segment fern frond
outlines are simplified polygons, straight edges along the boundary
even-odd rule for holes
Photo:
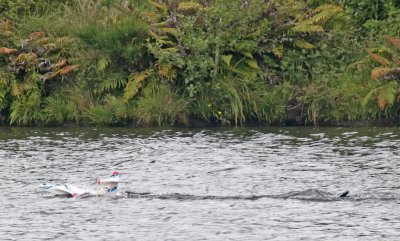
[[[400,38],[396,38],[388,35],[383,36],[386,38],[388,42],[392,44],[396,49],[400,49]]]
[[[149,3],[155,7],[156,7],[157,10],[163,12],[167,11],[168,9],[166,5],[167,4],[157,2],[152,0],[148,0]]]
[[[109,77],[104,79],[100,84],[95,90],[95,93],[102,93],[120,88],[126,85],[127,80],[123,77],[118,75],[112,75]]]
[[[45,37],[40,39],[39,38],[38,45],[40,46],[44,46],[48,44],[50,40],[48,39],[50,38]]]
[[[379,93],[377,97],[378,105],[381,110],[384,110],[388,105],[392,105],[396,100],[397,90],[398,84],[395,82],[390,82],[385,85],[381,87],[380,88]]]
[[[157,38],[156,41],[162,45],[169,46],[174,46],[175,44],[175,43],[168,39],[167,41],[165,38]]]
[[[56,72],[48,72],[46,73],[39,78],[44,81],[55,77],[59,74]]]
[[[0,55],[9,55],[14,54],[18,51],[16,49],[12,49],[4,47],[1,47],[0,50]]]
[[[166,78],[167,80],[172,81],[177,78],[177,73],[173,66],[174,65],[168,64],[159,64],[158,67],[158,74],[162,77]]]
[[[341,7],[333,5],[325,4],[326,5],[322,5],[315,9],[315,11],[314,11],[316,14],[306,21],[315,24],[323,24],[330,19],[336,15],[343,12],[344,11]]]
[[[160,30],[165,34],[169,34],[175,36],[175,37],[178,36],[178,31],[174,28],[161,28]]]
[[[161,37],[153,31],[151,30],[150,30],[147,32],[149,36],[155,39],[157,39]]]
[[[151,76],[151,74],[150,70],[145,71],[141,72],[140,72],[132,74],[132,75],[128,81],[124,91],[124,95],[123,98],[125,102],[127,102],[135,96],[137,96],[136,95],[142,86],[144,81]]]
[[[107,68],[111,61],[109,57],[108,56],[104,56],[106,57],[103,57],[98,61],[97,66],[97,71],[100,72],[105,72],[103,71]]]
[[[230,54],[228,55],[222,55],[221,58],[224,63],[229,66],[231,65],[231,63],[233,56],[234,55]]]
[[[354,70],[361,71],[365,71],[370,69],[370,58],[367,56],[351,64],[347,67],[347,70]]]
[[[80,64],[75,64],[77,65],[73,65],[64,67],[56,72],[58,73],[56,74],[62,75],[66,75],[74,70],[80,66]]]
[[[303,40],[294,40],[293,43],[294,46],[304,49],[312,49],[316,47],[314,45]]]
[[[390,65],[390,61],[383,57],[377,54],[372,53],[371,51],[367,50],[367,52],[371,57],[374,60],[385,66],[386,66]]]
[[[28,36],[28,40],[30,41],[34,39],[37,39],[45,37],[45,33],[41,31],[42,32],[33,32]]]
[[[55,39],[54,42],[55,45],[60,48],[63,48],[71,44],[74,40],[72,38],[66,37],[62,37]]]
[[[44,47],[48,49],[56,49],[57,47],[55,43],[47,43],[49,44],[45,44]]]
[[[246,60],[245,62],[249,67],[253,69],[258,70],[260,69],[256,60],[252,59],[250,60]]]
[[[164,48],[161,50],[166,52],[164,53],[173,54],[178,52],[178,49],[175,47],[171,47],[167,48]]]
[[[377,98],[378,102],[379,109],[384,110],[388,103],[387,99],[385,98],[381,98],[383,97],[379,95]]]
[[[301,22],[301,23],[296,24],[295,26],[291,28],[292,31],[296,33],[307,33],[312,34],[310,33],[324,32],[324,31],[323,27],[319,25],[309,24],[305,24]]]
[[[283,57],[283,46],[278,46],[280,47],[273,47],[271,51],[274,55],[280,59]]]
[[[248,58],[253,59],[253,56],[251,52],[249,51],[240,51],[239,53],[243,55]]]
[[[10,82],[10,81],[7,76],[5,76],[0,73],[0,85],[7,86]]]
[[[328,12],[333,14],[331,15],[341,12],[345,11],[344,10],[343,8],[337,5],[325,4],[324,4],[320,6],[315,9],[314,12],[318,12],[316,13],[323,12]]]
[[[60,59],[54,66],[56,68],[60,68],[66,65],[67,65],[67,60],[64,58]]]
[[[260,37],[262,33],[260,28],[258,28],[253,32],[251,33],[246,36],[248,38],[252,38],[252,37],[256,38]]]
[[[188,2],[181,2],[183,3],[179,3],[178,7],[178,11],[182,13],[190,13],[195,12],[201,9],[202,9],[202,5],[198,3]]]
[[[12,79],[11,86],[12,86],[11,93],[13,96],[17,97],[21,96],[23,92],[22,89],[21,85],[14,79],[13,81]]]
[[[162,21],[160,22],[154,23],[153,26],[159,28],[159,29],[162,28],[167,28],[168,25],[166,21]]]
[[[372,80],[376,80],[387,75],[387,74],[391,73],[393,69],[392,68],[384,67],[376,67],[378,68],[374,68],[371,72],[371,78]]]
[[[148,22],[149,23],[155,23],[161,20],[159,15],[153,12],[146,12],[141,14],[142,19]]]
[[[168,36],[164,35],[160,36],[153,32],[153,35],[151,35],[156,41],[158,43],[161,45],[170,46],[175,46],[176,44],[172,41],[171,40]]]
[[[14,60],[15,63],[22,64],[29,63],[33,63],[37,61],[37,55],[34,53],[32,52],[28,52],[30,53],[23,53],[17,56]]]

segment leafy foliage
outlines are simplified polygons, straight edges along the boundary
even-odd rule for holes
[[[59,38],[52,36],[48,36],[43,32],[32,32],[27,38],[23,40],[21,45],[14,49],[3,47],[1,49],[0,54],[10,56],[6,62],[6,66],[2,69],[9,74],[4,75],[8,77],[1,82],[5,85],[2,89],[1,99],[12,98],[14,101],[7,103],[8,107],[2,100],[2,109],[10,109],[10,124],[26,125],[42,121],[42,113],[41,109],[44,101],[42,100],[45,96],[45,91],[54,89],[54,82],[63,79],[80,65],[71,65],[67,59],[68,56],[65,50],[65,45],[59,44]]]
[[[39,0],[35,1],[5,0],[0,2],[0,122],[16,125],[59,125],[71,121],[81,124],[111,126],[132,123],[140,125],[165,125],[184,124],[193,118],[212,124],[229,125],[243,125],[249,122],[315,124],[336,121],[373,120],[398,117],[399,82],[400,8],[398,1],[312,0],[271,1],[257,0],[250,1],[236,0],[140,0],[75,0],[61,1]]]
[[[400,88],[399,84],[400,80],[400,39],[390,36],[385,36],[386,40],[387,40],[388,48],[381,48],[375,53],[367,49],[368,54],[373,61],[380,65],[375,67],[371,70],[371,79],[378,82],[378,86],[370,91],[370,92],[367,96],[368,98],[372,97],[376,98],[378,105],[381,110],[385,110],[388,106],[392,106],[397,101],[400,96]]]

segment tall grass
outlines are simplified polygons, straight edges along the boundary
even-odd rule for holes
[[[236,125],[241,125],[248,121],[264,122],[269,124],[274,123],[278,123],[284,120],[286,112],[286,107],[292,96],[292,88],[290,85],[266,86],[264,81],[258,76],[250,79],[235,77],[229,78],[229,77],[217,79],[213,84],[212,89],[209,95],[205,95],[209,104],[206,108],[204,101],[196,103],[202,108],[204,118],[210,115],[210,111],[213,112],[213,116],[223,122],[228,123],[232,123]]]
[[[189,102],[185,99],[172,90],[168,85],[164,84],[160,84],[159,86],[151,85],[146,88],[143,95],[138,99],[137,104],[137,108],[135,114],[139,124],[147,126],[151,125],[164,126],[169,126],[180,123],[185,124],[187,123]]]
[[[59,93],[48,97],[45,100],[43,111],[43,119],[46,124],[62,124],[66,121],[73,121],[73,120],[78,122],[79,118],[78,110],[76,105],[72,101],[71,103],[70,99],[64,94]]]
[[[89,119],[89,121],[93,124],[101,126],[111,126],[124,123],[128,121],[132,121],[133,119],[135,107],[132,103],[125,103],[122,98],[118,98],[109,94],[105,99],[103,104],[101,106],[100,104],[91,106],[85,113],[84,116]]]
[[[95,105],[95,100],[91,91],[90,90],[75,84],[67,89],[66,92],[71,102],[76,108],[77,112],[77,116],[80,116],[80,117],[85,113],[93,106]],[[80,119],[79,117],[77,118]]]
[[[10,124],[23,125],[23,126],[30,125],[35,123],[38,124],[42,118],[41,108],[41,94],[39,88],[32,88],[26,95],[22,95],[14,99],[11,106],[10,120]]]

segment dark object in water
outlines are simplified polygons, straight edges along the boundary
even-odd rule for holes
[[[349,193],[348,189],[347,191],[346,191],[339,196],[339,197],[343,198],[341,197],[347,197],[347,196]]]

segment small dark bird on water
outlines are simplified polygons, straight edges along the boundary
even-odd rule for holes
[[[344,198],[342,197],[347,197],[347,196],[349,193],[348,189],[347,191],[346,191],[339,196],[339,197]]]

